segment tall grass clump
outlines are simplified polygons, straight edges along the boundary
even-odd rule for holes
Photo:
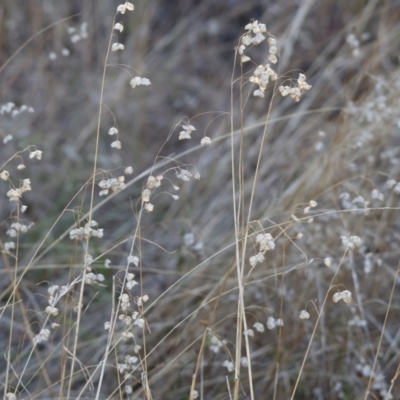
[[[170,2],[159,0],[150,4],[87,2],[79,6],[65,3],[56,8],[49,0],[29,11],[10,1],[0,7],[1,48],[8,56],[0,61],[0,133],[2,137],[0,177],[1,216],[0,247],[2,252],[0,321],[1,369],[3,399],[178,399],[395,399],[399,390],[398,257],[398,203],[400,191],[400,74],[398,10],[391,2],[372,2],[342,5],[330,1],[261,7],[257,0],[239,1]]]

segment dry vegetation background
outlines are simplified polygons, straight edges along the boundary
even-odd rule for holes
[[[148,295],[144,316],[149,329],[133,329],[135,338],[118,344],[108,357],[99,398],[160,399],[189,399],[194,371],[199,399],[233,399],[234,375],[222,364],[235,358],[238,301],[231,171],[231,81],[236,45],[251,18],[266,24],[268,31],[279,40],[279,73],[296,80],[301,70],[313,88],[298,102],[277,95],[272,105],[252,207],[250,235],[263,229],[274,237],[276,247],[253,269],[247,261],[244,271],[244,300],[247,324],[255,333],[250,338],[252,389],[247,367],[241,367],[239,398],[272,399],[398,399],[400,387],[396,380],[400,358],[398,269],[399,255],[400,133],[400,3],[396,1],[337,1],[175,0],[135,1],[135,11],[116,18],[124,22],[124,31],[118,35],[126,50],[110,54],[109,64],[130,64],[153,84],[131,90],[128,74],[116,67],[108,67],[105,83],[97,170],[122,175],[121,167],[132,166],[135,173],[126,177],[127,188],[108,198],[99,197],[96,187],[94,218],[104,230],[104,238],[91,241],[90,255],[100,258],[91,266],[105,277],[104,284],[85,287],[74,374],[69,376],[76,323],[74,308],[80,291],[79,284],[59,304],[60,314],[49,319],[61,326],[51,330],[50,339],[32,348],[32,339],[45,325],[49,285],[65,285],[81,274],[84,254],[82,246],[68,239],[71,227],[88,208],[91,186],[84,187],[92,176],[102,72],[113,18],[119,1],[2,0],[0,4],[0,66],[0,103],[33,106],[35,113],[0,114],[0,135],[14,138],[0,147],[2,163],[31,144],[43,151],[42,161],[23,156],[27,169],[18,171],[19,158],[6,165],[16,187],[19,179],[30,178],[33,189],[22,196],[28,208],[20,220],[35,225],[19,238],[18,250],[4,251],[4,244],[10,240],[6,233],[17,217],[16,204],[5,197],[11,183],[0,180],[1,243],[3,250],[0,271],[0,380],[4,394],[16,391],[17,399],[95,398],[100,374],[96,368],[102,361],[109,332],[103,329],[118,301],[118,295],[137,222],[143,185],[158,155],[154,176],[179,165],[200,172],[201,180],[179,181],[172,170],[166,173],[152,212],[142,216],[134,247],[140,258],[140,267],[129,266],[139,283],[131,296]],[[264,99],[256,98],[247,83],[241,91],[246,102],[243,114],[243,196],[247,213],[261,141],[272,93],[271,89]],[[240,92],[238,83],[232,89],[234,150],[239,155]],[[139,368],[126,382],[115,366],[127,355],[137,355]],[[196,128],[191,140],[178,141],[179,128],[172,130],[185,116]],[[118,124],[122,150],[111,149],[107,132],[113,121],[112,112]],[[251,50],[252,61],[267,64],[268,47],[262,44]],[[358,235],[363,243],[353,251],[344,249],[342,236]],[[332,302],[332,294],[347,289],[353,294],[351,303]],[[79,33],[87,22],[87,37],[73,44],[71,26]],[[285,326],[267,330],[268,317],[282,318]],[[248,243],[246,259],[258,252],[254,234]],[[125,327],[117,322],[113,338],[117,341]],[[212,139],[212,146],[199,146],[204,133]],[[306,215],[303,211],[311,199],[319,204]],[[69,20],[60,22],[36,36],[45,27],[71,15]],[[298,319],[304,308],[311,314],[307,320]],[[257,321],[266,327],[262,333],[252,327]],[[17,55],[11,57],[28,39],[33,38]],[[132,352],[134,342],[142,347],[138,354]],[[104,268],[105,258],[111,260],[111,269]],[[256,65],[244,64],[245,74]],[[95,180],[111,176],[99,172]],[[179,195],[177,202],[166,192]],[[349,35],[360,41],[357,48]],[[78,196],[65,208],[82,186]]]

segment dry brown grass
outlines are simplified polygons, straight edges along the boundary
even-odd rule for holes
[[[19,161],[7,166],[15,180],[29,176],[33,190],[22,197],[29,208],[24,218],[36,225],[19,240],[17,260],[3,251],[1,269],[0,380],[10,393],[18,386],[18,399],[95,398],[101,375],[103,381],[97,398],[189,399],[192,384],[204,399],[254,398],[389,399],[388,391],[393,379],[392,395],[400,390],[396,377],[399,366],[398,301],[398,193],[386,186],[389,179],[399,180],[400,95],[398,11],[394,2],[313,2],[265,4],[258,1],[155,2],[135,4],[135,12],[124,16],[123,52],[111,54],[110,62],[131,65],[153,81],[150,87],[132,91],[127,75],[118,68],[109,68],[105,80],[103,105],[114,113],[124,146],[122,152],[111,151],[106,133],[114,120],[106,110],[102,115],[99,148],[94,149],[103,63],[115,5],[105,1],[55,4],[50,1],[23,3],[6,0],[0,6],[0,62],[9,62],[0,74],[1,105],[8,101],[35,106],[36,113],[13,118],[0,114],[0,134],[13,134],[14,140],[0,149],[3,162],[30,144],[44,151],[41,162],[26,160],[27,170],[15,171]],[[235,46],[244,26],[252,17],[264,22],[280,43],[280,72],[295,79],[302,69],[313,87],[298,103],[276,96],[266,126],[266,119],[271,93],[264,99],[248,97],[249,85],[233,85],[231,136],[231,79]],[[132,165],[135,173],[127,178],[127,189],[105,199],[95,196],[93,217],[105,231],[104,239],[90,242],[96,271],[105,275],[104,286],[87,286],[83,292],[83,308],[75,347],[76,315],[73,309],[79,297],[79,284],[59,303],[60,314],[50,319],[60,324],[47,341],[33,348],[32,339],[46,323],[47,290],[50,285],[64,285],[81,275],[84,250],[68,238],[70,228],[89,207],[94,153],[98,152],[97,180],[107,177],[106,170],[121,176],[120,166]],[[103,326],[117,305],[127,259],[133,245],[141,265],[129,268],[141,285],[131,293],[150,296],[143,311],[149,329],[134,329],[135,339],[112,346],[103,372],[99,372],[109,336]],[[236,359],[239,292],[235,251],[245,258],[242,283],[246,323],[250,329],[256,321],[266,325],[267,317],[282,318],[285,326],[249,337],[251,368],[241,367],[239,386],[222,362]],[[178,202],[163,194],[154,199],[155,212],[141,216],[139,198],[150,171],[156,175],[178,165],[193,165],[202,177],[183,184],[171,172],[165,176],[180,186]],[[123,393],[126,382],[115,366],[132,353],[134,341],[142,346],[139,363],[147,375],[135,372],[130,396]],[[276,249],[266,253],[266,261],[252,268],[247,259],[258,252],[255,237],[261,229],[275,237]],[[10,239],[4,234],[16,217],[15,205],[5,197],[10,185],[1,181],[2,245]],[[171,128],[187,115],[196,127],[193,141],[177,141],[178,130],[165,143]],[[232,198],[231,139],[237,168],[235,199],[241,205],[238,235],[235,239]],[[70,43],[67,26],[78,26],[87,20],[89,37],[75,44]],[[353,58],[346,36],[353,32],[359,39],[364,31],[371,35],[361,43],[362,56]],[[61,22],[34,38],[14,59],[9,56],[47,25],[78,12],[69,22]],[[341,235],[359,235],[363,244],[353,252],[343,249]],[[353,293],[352,303],[332,303],[332,294],[347,289]],[[250,51],[253,61],[266,63],[266,45]],[[67,46],[72,55],[50,61],[47,54]],[[212,334],[225,341],[218,353],[210,351]],[[211,147],[196,146],[204,132],[214,141]],[[111,343],[116,343],[125,328],[117,323]],[[302,211],[312,199],[319,203],[308,215]],[[372,199],[374,188],[384,195],[383,202]],[[175,192],[165,178],[160,191]],[[351,203],[358,195],[370,202],[366,208],[360,202]],[[310,320],[298,319],[303,308],[310,312]],[[261,160],[255,187],[253,181],[261,148]],[[241,332],[241,357],[246,355],[244,336]],[[185,245],[185,234],[193,234],[193,244]],[[110,270],[103,267],[106,257],[113,261]],[[329,269],[323,262],[327,256],[333,261]],[[363,327],[352,324],[357,318],[365,322]],[[339,197],[347,191],[350,203]],[[240,113],[241,96],[247,107]],[[251,199],[250,225],[246,221]],[[75,360],[71,378],[71,357]]]

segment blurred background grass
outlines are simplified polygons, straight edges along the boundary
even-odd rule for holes
[[[350,232],[363,238],[364,248],[347,259],[338,279],[356,298],[351,306],[329,305],[317,331],[296,398],[353,399],[362,394],[369,379],[361,368],[372,365],[397,264],[399,237],[397,211],[383,210],[364,213],[334,212],[309,224],[298,224],[285,235],[274,224],[287,222],[297,206],[315,198],[321,211],[347,210],[339,196],[348,191],[352,199],[361,195],[375,206],[397,207],[397,197],[386,190],[386,179],[398,179],[399,129],[399,1],[244,1],[236,0],[168,1],[136,2],[134,12],[121,17],[125,28],[119,39],[126,50],[111,54],[109,64],[130,64],[153,83],[149,88],[130,89],[130,76],[114,66],[107,70],[104,104],[115,114],[123,150],[111,150],[108,129],[114,123],[110,113],[102,113],[99,168],[121,175],[120,166],[133,165],[134,177],[149,169],[173,126],[187,116],[197,128],[193,141],[177,141],[177,131],[162,149],[161,157],[180,157],[179,162],[196,166],[202,180],[180,183],[180,201],[173,202],[167,194],[156,197],[154,213],[145,216],[140,229],[144,290],[153,300],[202,261],[214,257],[169,291],[146,315],[152,332],[146,339],[148,351],[156,348],[149,358],[149,379],[154,398],[187,398],[199,344],[192,341],[201,336],[206,326],[228,341],[227,346],[233,355],[237,300],[235,272],[231,268],[234,252],[230,141],[222,137],[229,132],[230,89],[235,47],[245,25],[253,18],[267,25],[267,30],[279,40],[280,72],[297,79],[299,70],[304,71],[313,87],[297,105],[290,99],[276,99],[271,115],[252,215],[280,239],[267,261],[252,272],[246,298],[249,326],[281,313],[286,325],[279,336],[274,330],[252,338],[255,398],[272,398],[276,368],[279,359],[277,398],[289,398],[317,315],[301,322],[297,316],[310,300],[320,304],[333,274],[321,262],[329,255],[337,266],[343,253],[339,236]],[[26,161],[27,169],[12,176],[31,179],[33,188],[25,197],[28,208],[25,218],[36,224],[21,240],[20,264],[22,269],[39,242],[68,202],[91,176],[102,70],[112,18],[119,1],[2,1],[0,5],[0,64],[4,63],[24,42],[46,26],[70,15],[79,14],[38,36],[4,68],[0,77],[0,103],[34,106],[35,113],[16,116],[0,115],[0,134],[13,134],[14,140],[0,148],[3,161],[30,144],[44,152],[42,162]],[[80,259],[74,252],[68,238],[63,240],[35,264],[22,283],[22,292],[33,331],[42,318],[48,282],[63,284],[75,273]],[[135,225],[136,202],[141,192],[142,179],[104,204],[93,216],[105,230],[105,241],[94,242],[93,255],[98,255],[131,236]],[[84,320],[79,358],[89,368],[100,361],[107,336],[101,325],[109,318],[111,286],[88,289],[87,301],[93,300]],[[250,98],[244,113],[246,194],[250,191],[268,105],[267,99]],[[399,362],[398,310],[395,304],[389,318],[377,372],[383,376],[373,395],[387,389]],[[204,399],[228,399],[223,364],[227,354],[204,354]],[[53,357],[46,367],[56,386],[42,392],[40,380],[33,379],[28,389],[39,398],[55,397],[60,371],[54,366],[63,349],[54,345],[61,338],[56,335],[53,344],[40,349]],[[130,240],[103,257],[112,259],[112,273],[124,266]],[[74,216],[67,212],[46,241],[47,246],[74,223]],[[2,194],[0,206],[4,234],[9,224],[13,205]],[[361,56],[355,58],[345,37],[352,32],[360,39]],[[181,157],[181,153],[198,145],[205,130],[214,142],[211,148],[196,149]],[[116,373],[112,366],[105,378],[105,398],[115,387]],[[25,328],[21,326],[14,343],[17,350],[28,346]],[[252,49],[252,60],[267,63],[266,46]],[[86,22],[88,37],[72,44],[71,26],[79,33]],[[232,289],[219,299],[203,307],[175,329],[177,324],[210,299]],[[2,267],[2,302],[8,298],[6,267]],[[357,316],[368,321],[367,327],[349,327],[348,321]],[[372,203],[371,192],[375,188],[386,195],[383,203]],[[374,272],[364,273],[366,260],[373,259]],[[295,247],[290,240],[300,232],[305,235]],[[83,374],[77,375],[75,390],[82,388]],[[111,276],[98,262],[98,271],[105,274],[109,284]],[[234,113],[234,127],[239,128],[240,113]],[[234,104],[237,110],[240,95],[234,90]],[[249,383],[243,378],[243,399]],[[172,332],[163,343],[157,344],[172,328]],[[64,47],[71,53],[67,58],[61,54]],[[193,244],[183,240],[192,233]],[[119,353],[130,352],[128,343]],[[134,388],[139,394],[141,386],[139,380]],[[351,101],[359,108],[352,114]],[[172,184],[179,184],[170,171]],[[32,362],[30,374],[38,367]],[[256,251],[253,243],[248,256]],[[1,340],[6,348],[7,334]]]

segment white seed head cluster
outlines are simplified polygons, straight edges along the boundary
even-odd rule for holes
[[[399,194],[400,194],[400,182],[396,182],[395,180],[391,179],[389,179],[386,183],[386,187],[387,185],[388,189],[393,189],[394,193]]]
[[[90,237],[95,237],[102,238],[104,233],[102,229],[97,228],[98,225],[96,221],[93,220],[87,223],[86,223],[84,227],[77,228],[70,231],[70,239],[73,240],[79,240],[86,239]]]
[[[352,294],[350,291],[346,290],[343,290],[345,291],[335,293],[332,298],[333,302],[337,303],[338,301],[342,300],[347,303],[350,303],[352,299]]]
[[[302,95],[304,91],[306,91],[310,90],[312,86],[306,83],[306,77],[304,74],[300,73],[297,81],[298,85],[297,87],[283,86],[284,85],[279,86],[279,90],[282,96],[285,97],[289,95],[292,98],[297,102],[299,102]]]
[[[275,247],[275,243],[274,243],[272,235],[268,233],[264,234],[258,234],[256,238],[256,242],[259,243],[261,252],[265,252],[269,250],[273,250]]]
[[[262,262],[266,260],[265,259],[264,254],[260,252],[256,255],[249,258],[250,265],[253,267],[257,265],[257,264]]]
[[[15,117],[20,114],[26,112],[30,113],[34,113],[35,111],[33,107],[25,105],[24,104],[19,107],[20,108],[16,107],[15,103],[11,102],[9,102],[3,105],[0,105],[0,115],[8,114],[12,116],[13,117]]]
[[[341,201],[342,207],[347,210],[354,210],[353,213],[356,214],[361,214],[368,215],[370,211],[369,205],[369,201],[365,200],[363,196],[357,196],[353,199],[351,199],[351,195],[346,192],[342,192],[339,197]],[[399,184],[399,188],[400,190],[400,186]]]
[[[91,285],[95,283],[103,282],[105,279],[103,275],[101,274],[96,274],[92,272],[88,272],[90,273],[85,274],[85,284],[87,284]]]
[[[116,192],[122,190],[126,188],[125,182],[125,178],[124,176],[120,176],[117,178],[113,178],[105,180],[101,180],[98,185],[102,189],[99,193],[100,196],[108,195],[110,189],[112,192]]]
[[[88,254],[85,254],[84,256],[84,260],[86,271],[90,272],[93,270],[89,267],[93,262],[94,261],[92,255]]]
[[[135,319],[137,318],[137,314],[133,313],[131,317],[126,314],[123,314],[119,315],[119,320],[123,321],[127,326],[131,326],[134,320]],[[124,308],[122,310],[125,312],[128,310]],[[127,337],[127,335],[125,332],[125,337]],[[121,303],[124,304],[126,304],[126,302]],[[129,306],[129,303],[128,304]]]
[[[324,259],[324,262],[325,266],[330,267],[331,265],[331,258],[328,257]]]
[[[365,274],[370,274],[375,266],[380,267],[382,266],[382,262],[383,262],[381,258],[377,257],[377,255],[373,253],[367,253],[366,255],[365,253],[364,264],[364,270]]]
[[[302,310],[299,315],[299,318],[302,319],[309,319],[310,317],[310,315],[306,310]]]
[[[6,170],[2,171],[0,173],[0,178],[4,180],[2,181],[8,181],[9,176],[10,178],[10,173]]]
[[[227,368],[228,372],[230,372],[234,371],[234,365],[232,361],[225,360],[223,363],[223,366]]]
[[[265,259],[264,255],[266,251],[273,250],[275,247],[275,243],[274,243],[272,235],[268,233],[264,234],[258,234],[256,238],[256,242],[260,245],[259,253],[254,256],[250,257],[249,261],[251,266],[253,267],[259,263],[263,262]]]
[[[47,306],[45,310],[46,313],[50,315],[54,316],[58,315],[59,311],[56,307],[48,306]]]
[[[10,134],[6,135],[3,139],[3,144],[7,144],[9,142],[13,140],[13,136]]]
[[[54,61],[57,60],[58,56],[56,52],[55,51],[51,51],[49,54],[49,59],[50,61]],[[67,57],[72,53],[65,47],[61,49],[61,55],[65,57]],[[70,38],[73,43],[75,43],[82,39],[83,37],[77,34],[76,34]]]
[[[135,356],[127,354],[126,354],[123,359],[120,363],[117,363],[117,368],[119,373],[123,374],[125,382],[127,381],[132,377],[132,373],[140,367],[140,366],[137,365],[139,358]],[[127,384],[124,387],[124,389],[125,393],[129,395],[133,392],[133,389],[131,385]]]
[[[353,57],[359,57],[361,54],[360,46],[360,42],[353,33],[347,35],[346,40],[352,50],[352,53]]]
[[[134,325],[140,327],[138,328],[143,329],[145,325],[145,320],[143,318],[139,318],[135,320]]]
[[[190,179],[193,175],[190,171],[183,169],[178,169],[180,170],[176,170],[176,175],[178,179],[182,179],[184,181],[190,181]],[[196,179],[200,179],[200,174],[196,171],[194,175],[195,180]],[[180,188],[176,189],[177,190]]]
[[[146,188],[146,189],[143,190],[142,195],[142,200],[145,204],[145,202],[149,202],[150,200],[151,190]]]
[[[283,320],[279,318],[280,319],[276,319],[273,317],[269,317],[267,320],[267,328],[271,330],[277,328],[275,327],[284,326],[284,324]]]
[[[6,196],[9,197],[9,201],[13,201],[18,202],[21,198],[23,193],[27,191],[31,191],[31,183],[30,179],[23,179],[19,188],[15,189],[11,189],[7,192]]]
[[[267,38],[262,34],[267,32],[265,24],[261,24],[255,21],[246,25],[245,28],[248,32],[242,36],[240,45],[237,47],[238,53],[241,57],[241,63],[249,62],[252,59],[247,55],[245,53],[247,46],[253,45],[257,45],[263,42]],[[275,81],[279,78],[277,74],[271,67],[269,63],[265,65],[258,65],[249,80],[249,81],[258,85],[258,88],[252,94],[257,97],[264,98],[267,86],[270,81]],[[268,59],[271,64],[276,64],[278,60],[277,55],[278,52],[277,41],[274,37],[268,37],[269,55]]]
[[[183,131],[182,130],[179,134],[179,140],[187,139],[191,139],[191,135],[193,131],[196,131],[196,128],[192,125],[182,125]]]
[[[68,33],[70,36],[70,41],[75,44],[83,39],[85,39],[89,37],[87,29],[88,25],[88,23],[87,22],[83,22],[79,28],[78,30],[77,28],[72,26],[68,28]]]
[[[244,54],[247,46],[253,45],[257,45],[263,42],[267,38],[262,34],[267,31],[265,24],[261,24],[257,21],[253,21],[245,26],[245,30],[247,30],[246,34],[242,36],[240,45],[238,48],[238,52],[241,57],[241,63],[249,62],[251,58]]]
[[[40,333],[35,336],[32,340],[32,341],[34,345],[44,342],[48,341],[50,334],[50,330],[46,328],[45,328],[41,330]]]
[[[6,251],[10,251],[8,250],[14,249],[16,248],[15,243],[16,242],[10,241],[9,242],[5,242],[4,245],[4,250]]]
[[[225,342],[224,340],[221,341],[218,337],[212,334],[211,338],[210,339],[210,344],[209,346],[210,350],[214,352],[214,353],[218,353],[223,346],[224,346]]]
[[[133,4],[129,2],[125,2],[125,3],[118,6],[117,9],[117,13],[125,14],[127,10],[128,11],[132,11],[134,10],[134,6]]]
[[[132,263],[137,267],[139,264],[139,258],[136,256],[131,255],[127,257],[127,259],[128,265]]]
[[[140,85],[147,86],[151,85],[151,81],[148,79],[146,78],[136,77],[132,79],[131,78],[130,84],[132,88],[135,88],[137,86],[142,86]]]
[[[383,193],[379,192],[379,190],[375,189],[373,189],[371,193],[371,197],[372,199],[380,202],[384,201],[384,197]]]
[[[259,65],[254,71],[252,75],[249,80],[251,82],[259,85],[259,88],[253,92],[253,96],[264,98],[265,94],[265,91],[270,80],[272,81],[276,81],[278,77],[275,71],[271,68],[269,64],[264,65]]]
[[[243,331],[244,336],[253,337],[254,337],[254,331],[252,329],[248,329]]]
[[[144,205],[144,210],[147,212],[152,212],[154,209],[154,205],[152,203],[148,202]]]
[[[148,295],[143,295],[145,296],[138,297],[137,300],[137,305],[140,307],[144,305],[144,303],[148,301],[149,299]]]
[[[119,140],[115,140],[115,141],[111,143],[111,147],[117,149],[121,149],[122,147],[122,145],[120,141]]]
[[[113,43],[111,47],[111,51],[114,52],[122,50],[124,50],[124,45],[121,43]]]
[[[362,241],[360,237],[356,236],[349,236],[351,237],[345,236],[341,236],[342,243],[345,247],[345,248],[350,250],[354,250],[355,248],[360,246]]]
[[[269,60],[272,64],[276,64],[278,60],[276,55],[278,50],[277,45],[277,41],[275,38],[271,37],[268,39],[269,49]]]
[[[153,189],[157,188],[161,186],[161,182],[163,179],[163,175],[159,175],[155,177],[151,175],[148,179],[146,184],[146,188],[142,191],[142,201],[144,204],[144,210],[148,212],[152,212],[154,209],[154,205],[150,203],[150,197]]]
[[[131,290],[134,286],[138,285],[138,282],[134,280],[135,275],[132,273],[126,273],[126,283],[125,285],[127,290]]]
[[[304,208],[303,212],[305,213],[303,214],[308,214],[310,212],[311,208],[315,208],[317,206],[317,202],[313,200],[310,201],[308,206]]]
[[[108,132],[109,135],[112,136],[116,134],[118,134],[118,129],[115,127],[111,127]]]
[[[202,138],[201,141],[201,145],[211,145],[211,139],[208,137],[206,136]]]
[[[261,333],[265,331],[264,325],[262,323],[258,322],[254,323],[253,327],[259,332],[261,332]]]
[[[35,158],[39,160],[41,160],[42,156],[42,151],[38,150],[37,150],[30,152],[29,157],[31,159]]]
[[[362,319],[357,315],[355,315],[352,319],[348,321],[348,326],[365,327],[368,325],[366,320]]]
[[[155,177],[150,175],[147,181],[147,185],[146,185],[148,189],[152,189],[160,187],[163,176],[161,175],[159,175]]]
[[[60,287],[57,285],[53,285],[48,288],[48,292],[49,296],[48,301],[49,306],[46,307],[45,312],[50,315],[54,316],[58,315],[59,311],[55,306],[57,302],[60,297],[61,296],[68,292],[68,287],[64,286],[63,286],[60,291]]]
[[[120,23],[116,23],[113,28],[115,30],[119,30],[117,31],[122,32],[124,28],[122,24]]]
[[[14,222],[16,223],[12,223],[6,233],[8,235],[11,237],[16,237],[18,233],[24,233],[28,232],[30,228],[35,224],[31,223],[27,225],[24,224],[19,222]]]
[[[123,311],[127,311],[127,310],[130,306],[129,295],[124,293],[122,294],[121,294],[119,298],[121,302],[121,308]]]
[[[248,361],[247,357],[242,357],[240,360],[242,366],[246,368],[247,366],[248,368]]]

